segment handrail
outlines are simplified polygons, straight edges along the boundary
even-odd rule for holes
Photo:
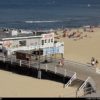
[[[76,79],[76,71],[74,74],[65,86],[68,87],[71,83],[72,81]]]
[[[88,91],[88,89],[94,89],[91,87],[87,87],[89,88],[84,88],[85,91]]]
[[[78,90],[78,91],[83,90],[84,90],[84,94],[85,93],[91,92],[91,93],[96,91],[96,85],[94,81],[93,81],[91,77],[88,77],[86,80],[81,86]],[[88,81],[91,85],[91,87],[85,87],[87,83]],[[90,89],[92,90],[89,90]]]
[[[91,87],[87,88],[84,88],[84,95],[86,95],[86,94],[94,92],[93,88]]]
[[[22,64],[28,65],[30,67],[30,66],[38,68],[38,62],[35,62],[31,60],[30,61],[26,61],[26,60],[14,59],[15,58],[15,56],[12,56],[13,58],[11,58],[10,56],[9,57],[2,56],[0,55],[0,57],[2,61],[5,61],[6,62],[7,60],[10,60],[11,64],[15,62],[15,63],[18,63],[20,66],[22,66]],[[54,68],[51,68],[51,66],[50,67],[49,66],[47,70],[53,71],[54,72],[55,71],[56,74],[57,72],[56,69],[54,69],[55,68],[55,65],[53,65]],[[67,64],[67,63],[73,63],[73,64],[76,63],[76,64],[81,64],[81,63],[78,63],[73,61],[69,61],[69,60],[64,60],[65,63]],[[63,72],[63,74],[64,76],[67,76],[68,73],[67,72],[70,72],[70,70],[68,71],[68,68],[67,71],[66,71],[65,67],[62,68],[62,69],[65,69]],[[52,60],[53,62],[58,62],[58,60],[60,60],[60,59],[55,59],[55,58],[52,58]],[[59,67],[57,67],[57,70],[59,71]],[[86,66],[87,64],[82,64],[82,65],[85,65]],[[36,66],[32,66],[32,65],[36,65]],[[62,71],[61,71],[61,74],[62,74]],[[50,65],[48,64],[48,66]],[[49,57],[50,58],[50,57]],[[13,59],[14,59],[14,60]],[[37,64],[37,65],[36,64]],[[42,65],[43,66],[43,65]],[[41,67],[42,68],[42,67]],[[72,71],[71,72],[72,72]],[[70,73],[69,74],[70,74]]]
[[[87,66],[87,68],[95,70],[95,67],[93,67],[89,64],[86,64],[74,61],[70,60],[68,60],[64,59],[64,63],[68,64],[67,63],[76,65],[74,64],[76,64],[80,66]],[[60,60],[62,59],[55,58],[57,59],[53,58],[51,59],[55,62],[58,62]]]
[[[83,66],[91,66],[91,65],[78,62],[70,60],[68,60],[64,59],[64,62],[67,63],[75,64]],[[52,57],[52,61],[58,62],[60,59],[56,58],[57,59],[53,58]],[[94,67],[90,67],[92,69],[96,69]],[[3,58],[5,57],[0,55],[1,58]],[[51,59],[49,56],[47,59]],[[6,59],[8,58],[10,57],[6,57]],[[10,58],[11,60],[11,57]],[[26,60],[25,59],[25,61],[26,61]]]
[[[80,90],[84,88],[87,82],[90,78],[89,76],[86,80],[81,86],[78,90]]]

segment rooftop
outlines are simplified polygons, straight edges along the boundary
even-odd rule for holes
[[[25,30],[21,30],[7,29],[0,29],[0,40],[2,40],[6,38],[14,38],[12,39],[22,37],[24,37],[22,38],[27,37],[33,36],[36,37],[41,37],[42,34],[46,34],[50,31],[43,30],[45,31],[33,31]],[[22,31],[23,31],[23,32],[22,33]],[[13,32],[13,33],[12,34],[12,32]],[[26,33],[23,33],[24,32]]]

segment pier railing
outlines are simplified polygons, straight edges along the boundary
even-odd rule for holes
[[[74,74],[65,86],[66,87],[67,87],[77,78],[76,73],[76,71]]]
[[[65,77],[68,77],[66,76],[71,77],[72,77],[75,72],[71,71],[64,67],[60,66],[59,67],[57,66],[58,62],[58,60],[51,59],[53,60],[53,63],[43,63],[40,61],[41,64],[40,67],[41,70],[45,70],[46,72],[49,71],[53,73],[61,75]],[[34,68],[38,70],[39,68],[39,62],[37,61],[31,61],[33,60],[29,61],[17,59],[16,58],[15,56],[8,57],[2,56],[0,56],[0,61],[3,61],[5,64],[7,62],[14,65],[15,64],[19,65],[21,67],[25,66],[26,67],[30,68]],[[49,59],[51,60],[50,57]]]
[[[70,69],[70,68],[81,68],[81,70],[89,71],[93,73],[97,73],[97,74],[99,73],[100,74],[100,72],[98,72],[98,71],[96,72],[96,66],[93,66],[91,64],[88,64],[88,63],[87,64],[81,63],[80,62],[76,62],[71,60],[66,60],[66,59],[64,59],[64,66]],[[56,62],[59,61],[60,59],[54,59],[52,61]],[[97,73],[98,72],[98,73]]]
[[[90,93],[96,92],[96,84],[92,78],[90,77],[89,76],[86,80],[81,86],[78,90],[78,94],[83,91],[84,92],[83,95],[85,95],[89,93],[92,94]],[[90,84],[92,85],[89,87],[87,87],[88,82]]]
[[[61,67],[57,66],[59,61],[62,59],[57,59],[56,57],[56,59],[49,57],[46,58],[47,60],[51,63],[43,63],[44,58],[45,59],[45,56],[42,60],[42,57],[40,60],[41,66],[40,64],[40,69],[47,71],[50,71],[56,74],[56,73],[59,74],[60,74],[66,77],[68,75],[72,77],[73,73],[76,73],[73,71],[68,70],[73,67],[74,68],[81,68],[81,70],[92,71],[90,72],[96,73],[96,68],[91,66],[90,64],[86,64],[80,63],[73,61],[64,59],[64,66]],[[38,60],[36,61],[33,59],[31,59],[31,61],[22,60],[18,59],[16,59],[15,55],[14,55],[7,57],[3,56],[5,55],[0,55],[0,60],[4,62],[10,62],[12,64],[16,63],[17,64],[20,66],[24,66],[23,65],[28,67],[31,68],[36,68],[38,71],[39,65],[39,61]]]

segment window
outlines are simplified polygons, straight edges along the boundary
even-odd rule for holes
[[[51,42],[53,42],[53,39],[51,39]]]
[[[38,51],[40,50],[36,51],[33,51],[32,54],[35,55],[43,55],[43,50]]]
[[[47,43],[47,40],[45,40],[45,43]]]
[[[54,41],[54,43],[57,43],[57,41]]]
[[[19,41],[19,46],[26,46],[26,41],[25,40],[23,41]]]
[[[44,45],[44,40],[42,40],[42,45]]]

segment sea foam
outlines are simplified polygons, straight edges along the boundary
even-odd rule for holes
[[[49,21],[25,21],[25,23],[50,23],[61,22],[58,20],[53,20]]]

